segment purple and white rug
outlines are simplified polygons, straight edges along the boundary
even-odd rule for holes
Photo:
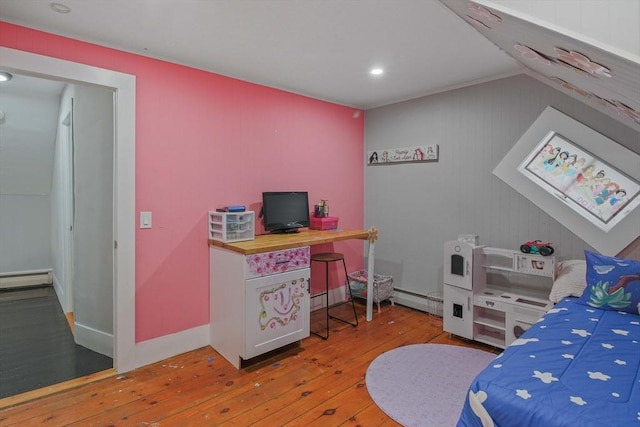
[[[373,401],[390,417],[404,426],[455,426],[464,403],[467,390],[475,376],[497,356],[493,353],[464,347],[440,344],[419,344],[400,347],[381,354],[369,366],[366,373],[366,386]]]

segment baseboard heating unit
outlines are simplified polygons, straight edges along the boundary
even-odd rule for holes
[[[36,270],[0,273],[0,290],[32,286],[41,285],[47,285],[52,284],[53,281],[51,269],[47,269],[43,270]]]

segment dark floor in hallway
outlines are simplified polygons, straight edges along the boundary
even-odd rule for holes
[[[0,398],[6,397],[98,372],[113,367],[113,360],[76,344],[53,288],[49,286],[40,288],[0,291]]]

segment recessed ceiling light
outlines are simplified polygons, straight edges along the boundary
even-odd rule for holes
[[[63,4],[59,3],[51,3],[50,6],[53,11],[58,13],[67,14],[71,12],[71,8]]]
[[[379,75],[383,74],[384,70],[381,68],[374,68],[370,70],[370,74],[373,75]]]
[[[12,74],[11,74],[7,72],[0,72],[0,82],[4,82],[9,81],[12,79]]]

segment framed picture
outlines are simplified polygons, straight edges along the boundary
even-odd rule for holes
[[[548,106],[531,125],[494,169],[492,173],[532,202],[548,215],[602,254],[615,256],[638,237],[640,218],[640,167],[640,155],[553,108]]]
[[[603,230],[608,231],[640,203],[640,183],[613,167],[555,131],[550,131],[535,147],[519,166],[518,170],[535,183],[547,191],[566,201],[568,206]]]

